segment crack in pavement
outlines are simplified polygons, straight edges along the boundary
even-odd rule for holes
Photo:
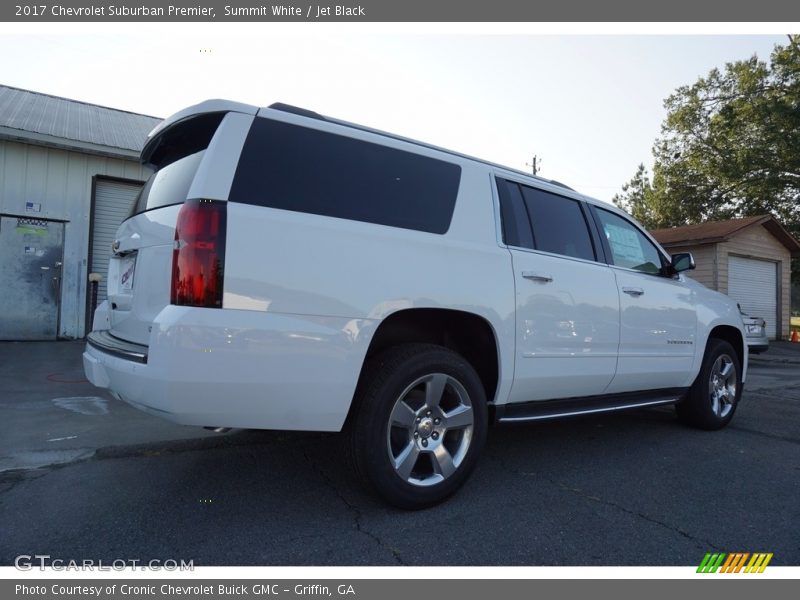
[[[334,482],[309,456],[307,452],[303,451],[303,456],[309,465],[321,478],[327,487],[329,487],[350,512],[354,514],[354,524],[357,531],[365,535],[377,543],[380,548],[389,552],[392,556],[396,563],[403,566],[407,565],[401,556],[399,551],[386,544],[380,537],[362,526],[361,520],[364,515],[361,509],[346,498]]]
[[[0,495],[1,495],[12,490],[13,488],[17,486],[19,482],[2,482],[4,483],[0,483]]]
[[[748,395],[748,401],[755,395],[763,396],[767,399],[773,399],[778,394],[784,394],[791,398],[798,392],[794,384],[784,385],[771,385],[767,384],[760,387],[745,387],[744,390]]]
[[[93,457],[95,450],[91,448],[80,447],[60,450],[43,451],[33,450],[22,451],[17,455],[10,455],[0,456],[0,477],[6,473],[16,473],[36,470],[82,462]]]
[[[718,546],[707,541],[695,537],[691,534],[683,530],[678,527],[662,521],[638,511],[632,510],[612,501],[591,494],[581,489],[551,478],[539,473],[521,471],[511,466],[501,457],[492,457],[505,469],[515,475],[526,477],[538,477],[563,490],[574,494],[585,499],[614,508],[629,515],[640,518],[676,533],[688,539],[697,545],[698,549],[711,548],[715,550],[721,550]]]
[[[0,473],[0,494],[6,494],[25,482],[34,480],[42,477],[46,475],[50,472],[50,468],[41,467],[36,469],[9,471]],[[62,465],[53,465],[54,468]]]
[[[245,435],[241,436],[234,435],[230,436],[191,438],[115,446],[105,446],[97,448],[82,448],[71,450],[80,453],[68,460],[49,462],[43,464],[0,469],[0,484],[9,479],[23,473],[30,473],[41,471],[45,474],[54,469],[77,465],[92,461],[168,456],[200,451],[248,447],[256,447],[267,446],[282,442],[286,439],[279,435],[266,439],[254,439]]]
[[[682,536],[696,544],[699,549],[704,549],[709,547],[715,550],[720,550],[720,548],[713,544],[695,537],[691,534],[677,527],[640,512],[629,509],[612,501],[604,499],[600,497],[592,495],[580,489],[542,475],[541,477],[552,484],[566,491],[568,491],[581,497],[619,510],[627,514],[640,518],[669,530]]]
[[[768,433],[754,429],[747,428],[734,425],[729,425],[727,429],[731,429],[775,440],[796,444],[800,444],[800,439]]]

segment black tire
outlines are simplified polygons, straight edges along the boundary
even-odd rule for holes
[[[726,426],[731,420],[739,403],[742,391],[741,366],[738,356],[731,344],[724,340],[711,338],[708,342],[700,371],[697,378],[684,399],[676,405],[677,416],[683,422],[691,426],[707,430],[717,430]],[[722,369],[733,368],[733,372],[723,376]]]
[[[367,363],[358,388],[347,432],[352,460],[360,478],[388,503],[403,509],[420,509],[436,505],[451,496],[466,480],[475,466],[485,442],[488,423],[487,403],[482,382],[470,364],[456,352],[431,344],[404,344],[386,350]]]

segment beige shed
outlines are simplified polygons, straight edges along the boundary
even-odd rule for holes
[[[709,287],[726,294],[737,301],[746,313],[764,318],[767,324],[767,334],[772,339],[787,339],[790,331],[790,308],[791,258],[800,256],[800,244],[771,214],[724,221],[704,223],[651,231],[652,235],[671,253],[692,252],[698,268],[688,275]]]

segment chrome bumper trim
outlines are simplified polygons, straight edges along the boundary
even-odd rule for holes
[[[87,339],[87,343],[91,346],[102,352],[124,359],[146,364],[148,355],[148,347],[123,340],[112,335],[107,331],[94,331],[88,334]]]

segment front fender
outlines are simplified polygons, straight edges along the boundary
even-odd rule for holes
[[[737,305],[734,300],[723,294],[704,288],[697,296],[697,342],[690,383],[693,382],[700,370],[708,340],[717,327],[726,327],[737,332],[742,349],[742,383],[746,380],[749,359],[743,322]]]

